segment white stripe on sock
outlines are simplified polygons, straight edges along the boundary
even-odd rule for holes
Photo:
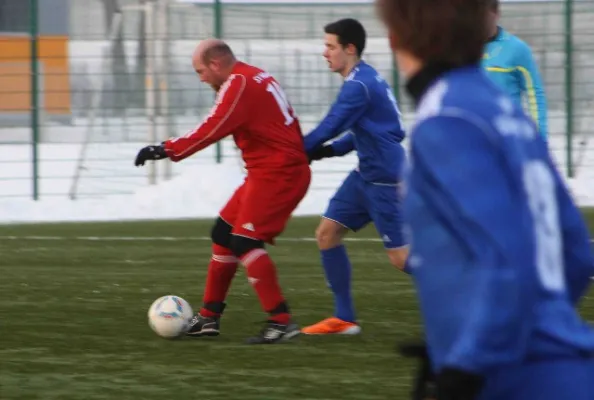
[[[213,254],[212,256],[212,260],[222,263],[230,264],[237,263],[238,259],[234,256],[226,255],[219,255]]]
[[[242,264],[247,268],[249,268],[249,265],[259,258],[264,255],[267,255],[267,251],[264,249],[254,249],[249,252],[242,257],[241,260]]]

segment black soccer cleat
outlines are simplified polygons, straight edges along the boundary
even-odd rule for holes
[[[220,333],[220,318],[227,305],[223,302],[212,302],[203,304],[203,308],[217,315],[216,317],[207,317],[200,314],[199,312],[190,320],[186,336],[193,337],[214,336],[218,336]]]
[[[287,325],[278,323],[273,321],[267,321],[265,325],[258,335],[251,337],[246,340],[246,344],[271,344],[285,342],[299,335],[300,329],[297,324],[290,322]]]
[[[186,336],[193,337],[216,336],[220,335],[220,317],[204,317],[198,312],[190,321]]]

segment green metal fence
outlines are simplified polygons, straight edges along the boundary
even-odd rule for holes
[[[240,58],[267,69],[282,83],[301,118],[305,133],[323,116],[341,84],[340,78],[328,72],[323,56],[323,25],[341,17],[353,16],[361,20],[368,30],[369,40],[366,56],[394,86],[408,122],[412,109],[393,64],[382,28],[375,18],[372,4],[314,5],[297,2],[289,5],[237,4],[184,4],[168,0],[4,0],[0,4],[0,178],[0,197],[69,196],[73,198],[132,192],[140,186],[180,174],[184,167],[163,163],[141,171],[130,167],[135,151],[140,145],[183,134],[197,124],[212,106],[213,92],[201,84],[192,70],[190,58],[195,44],[203,38],[217,36],[226,39]],[[502,2],[502,25],[531,45],[543,76],[549,106],[550,144],[555,159],[569,176],[584,176],[594,165],[594,149],[588,151],[594,123],[594,23],[594,0],[568,0],[544,2]],[[222,162],[237,155],[232,145],[226,142],[213,148],[183,164]],[[68,19],[65,31],[57,32],[56,21],[65,15]],[[65,52],[59,52],[61,35],[66,35]],[[346,170],[353,162],[337,160]],[[27,52],[15,37],[26,40]]]

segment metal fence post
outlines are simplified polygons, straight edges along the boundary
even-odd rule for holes
[[[574,113],[573,104],[574,95],[573,94],[574,87],[573,70],[573,0],[565,0],[565,19],[564,23],[565,35],[565,96],[566,138],[566,160],[567,174],[571,179],[574,175],[573,154]]]
[[[39,200],[39,162],[38,158],[39,126],[39,103],[38,80],[39,67],[38,46],[38,0],[29,0],[30,10],[29,18],[30,26],[30,47],[31,93],[31,112],[30,116],[31,120],[32,140],[32,178],[33,200]]]
[[[396,62],[395,58],[392,54],[392,61],[391,65],[392,71],[392,75],[393,89],[394,95],[398,103],[398,105],[402,110],[401,101],[400,84],[399,71]]]

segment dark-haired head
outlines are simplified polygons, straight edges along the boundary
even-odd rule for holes
[[[327,60],[332,71],[337,72],[345,76],[360,59],[364,51],[366,43],[366,32],[362,24],[357,20],[350,18],[346,18],[327,24],[324,29],[325,35],[325,47],[324,56]]]

